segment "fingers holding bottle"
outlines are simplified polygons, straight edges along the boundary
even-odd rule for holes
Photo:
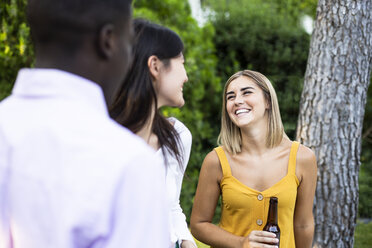
[[[245,248],[278,248],[278,244],[279,240],[277,239],[275,234],[270,232],[264,231],[252,231],[251,233],[242,240],[242,247]]]

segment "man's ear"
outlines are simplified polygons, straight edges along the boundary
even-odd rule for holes
[[[99,56],[100,56],[106,59],[111,58],[117,51],[117,38],[115,32],[115,28],[113,24],[105,24],[99,31],[97,38],[97,49]]]
[[[151,76],[155,79],[157,79],[159,75],[160,71],[160,63],[161,63],[158,57],[154,55],[151,55],[148,59],[147,63]]]

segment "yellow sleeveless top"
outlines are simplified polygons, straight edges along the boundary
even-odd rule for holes
[[[268,215],[270,197],[274,196],[278,198],[278,223],[281,232],[280,243],[280,248],[290,248],[295,247],[295,243],[293,226],[294,212],[299,181],[295,174],[296,168],[296,158],[299,142],[292,142],[288,165],[287,175],[273,186],[261,192],[253,189],[240,182],[231,173],[231,169],[222,147],[215,148],[220,161],[223,173],[223,177],[220,184],[222,195],[220,227],[233,234],[240,236],[247,236],[252,230],[262,230],[266,223]]]

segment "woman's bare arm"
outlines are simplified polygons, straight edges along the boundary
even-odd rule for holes
[[[296,248],[310,248],[312,244],[314,231],[313,204],[316,186],[317,174],[317,166],[316,159],[315,155],[313,151],[306,147],[301,145],[298,152],[297,159],[297,174],[300,181],[300,184],[298,188],[297,197],[294,216],[294,229]]]

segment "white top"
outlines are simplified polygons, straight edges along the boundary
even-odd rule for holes
[[[119,125],[109,118],[101,88],[97,84],[73,74],[54,69],[22,69],[19,73],[11,96],[0,103],[0,248],[58,248],[81,247],[108,248],[169,247],[171,244],[169,234],[168,209],[165,193],[165,169],[153,151],[142,140]]]
[[[182,240],[189,240],[195,243],[195,247],[197,247],[193,238],[187,226],[186,218],[184,214],[180,205],[180,195],[184,173],[186,169],[189,160],[191,149],[192,141],[192,137],[191,133],[185,125],[174,117],[168,118],[170,122],[174,123],[174,127],[180,138],[180,151],[182,155],[183,161],[182,167],[180,166],[176,158],[166,151],[167,161],[168,163],[166,167],[167,168],[166,177],[166,184],[168,195],[168,199],[170,203],[171,209],[170,215],[171,225],[171,239],[173,243],[179,242],[181,244]],[[162,150],[160,148],[157,152],[157,155],[165,162]]]

